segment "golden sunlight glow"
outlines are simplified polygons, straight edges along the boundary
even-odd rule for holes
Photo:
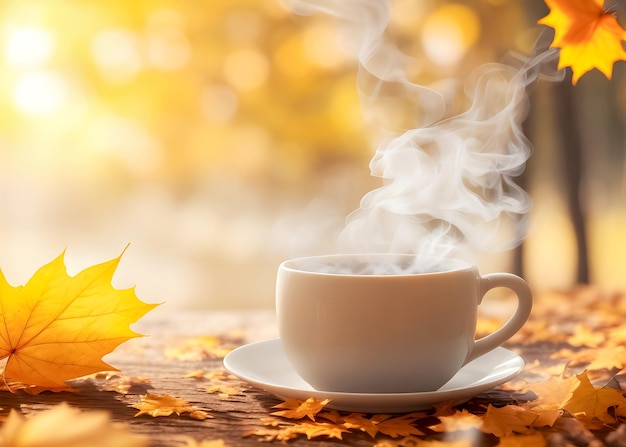
[[[201,95],[201,108],[206,118],[209,122],[222,123],[229,121],[234,116],[238,109],[239,103],[237,95],[229,86],[214,84],[204,88]]]
[[[267,80],[269,73],[269,62],[264,54],[252,47],[241,49],[234,51],[227,56],[224,62],[223,71],[224,76],[233,87],[240,91],[247,91],[256,89],[262,86]]]
[[[98,33],[93,40],[91,48],[92,56],[100,69],[103,77],[108,81],[115,83],[122,83],[130,81],[138,74],[142,67],[141,48],[141,43],[139,35],[135,31],[119,28],[115,29],[111,29]]]
[[[347,54],[343,50],[337,36],[336,30],[332,23],[326,22],[318,23],[306,29],[303,34],[303,49],[308,58],[318,66],[328,70],[334,70],[338,68],[347,61]]]
[[[184,21],[180,13],[175,10],[159,10],[154,12],[149,16],[147,34],[148,39],[147,46],[148,60],[151,65],[164,70],[176,70],[184,66],[189,60],[191,56],[191,45],[187,37],[181,29]]]
[[[14,87],[13,96],[14,102],[18,109],[28,115],[36,116],[49,114],[58,110],[64,103],[68,94],[68,87],[63,77],[56,73],[50,72],[38,72],[25,75],[18,79]]]
[[[40,66],[49,60],[53,52],[55,45],[55,38],[49,30],[39,27],[29,26],[11,28],[5,44],[5,53],[8,64],[14,68],[28,68]]]
[[[468,49],[472,47],[478,39],[480,32],[480,24],[476,13],[468,7],[460,4],[447,4],[436,9],[427,17],[422,31],[423,47],[426,54],[432,61],[439,65],[448,66],[454,65],[462,59]]]
[[[154,173],[163,161],[163,148],[159,141],[155,139],[141,123],[124,117],[111,115],[96,118],[88,129],[91,147],[96,151],[100,152],[102,158],[113,158],[130,172],[140,178]]]

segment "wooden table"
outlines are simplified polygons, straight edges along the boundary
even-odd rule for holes
[[[134,385],[124,394],[118,391],[104,391],[105,387],[115,384],[115,379],[95,378],[71,382],[76,392],[46,393],[34,396],[23,393],[0,393],[0,406],[5,410],[13,408],[28,416],[64,402],[84,410],[104,409],[111,413],[113,420],[127,424],[133,432],[150,436],[152,446],[186,446],[190,438],[197,440],[223,440],[225,446],[258,446],[261,438],[257,436],[244,437],[244,433],[263,428],[262,419],[267,418],[281,401],[270,394],[231,377],[224,382],[188,377],[194,370],[197,374],[223,371],[220,349],[255,341],[277,337],[273,311],[249,311],[245,312],[204,312],[180,313],[158,312],[152,316],[148,314],[134,328],[148,336],[127,341],[105,360],[120,369],[120,375],[127,378],[148,378],[148,384],[135,379]],[[186,400],[192,405],[209,413],[213,418],[198,420],[184,414],[180,416],[154,417],[147,415],[136,417],[137,409],[132,408],[146,392],[174,396]],[[551,358],[555,352],[568,344],[558,340],[530,341],[528,334],[522,334],[506,346],[521,355],[529,366],[519,377],[530,381],[537,380],[536,371],[531,367],[539,362],[545,366],[560,361]],[[568,442],[572,445],[586,445],[593,440],[601,440],[609,445],[626,445],[626,441],[610,442],[621,437],[610,433],[624,432],[623,425],[617,423],[594,432],[570,433],[558,427],[541,431],[551,445]],[[293,446],[311,445],[322,446],[353,445],[357,446],[392,445],[394,440],[383,436],[373,439],[365,433],[351,433],[340,440],[321,437],[309,441],[303,436],[289,442]],[[533,396],[501,386],[477,396],[461,407],[471,411],[486,404],[503,405],[531,400]],[[215,336],[218,343],[214,350],[203,351],[206,355],[217,357],[199,360],[197,347],[190,347],[190,342],[208,336]],[[497,445],[498,439],[492,435],[474,433],[472,441],[475,445]],[[211,393],[205,390],[216,384],[226,384],[240,390],[231,395],[221,396],[219,391]],[[432,432],[421,439],[444,440],[444,434]],[[620,377],[614,373],[614,385],[619,389]]]

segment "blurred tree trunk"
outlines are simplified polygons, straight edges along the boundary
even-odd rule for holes
[[[577,248],[577,258],[576,279],[578,283],[589,284],[589,261],[585,207],[581,199],[581,188],[583,183],[584,167],[583,159],[584,149],[582,142],[582,136],[580,131],[582,124],[578,122],[578,117],[575,112],[575,87],[571,85],[571,78],[569,74],[563,81],[554,84],[553,89],[554,95],[556,132],[558,132],[559,148],[563,169],[563,177],[565,181],[565,196],[572,225],[574,230]]]
[[[523,243],[527,230],[527,221],[524,220],[523,227],[519,229],[522,242],[513,250],[512,267],[513,273],[523,277],[525,276],[524,265],[525,254],[524,250],[525,244]],[[515,179],[516,183],[525,191],[528,191],[528,187],[529,183],[528,178],[528,172],[529,166],[527,162],[526,167],[522,174]],[[531,135],[533,131],[533,127],[529,123],[528,118],[523,124],[523,128],[524,134],[532,141]]]

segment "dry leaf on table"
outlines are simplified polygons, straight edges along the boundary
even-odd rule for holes
[[[139,410],[135,417],[146,414],[154,417],[169,416],[175,413],[178,415],[186,414],[190,417],[195,419],[202,420],[212,417],[205,411],[193,406],[185,400],[169,395],[148,393],[142,396],[140,402],[130,406]]]
[[[516,433],[523,434],[527,434],[532,432],[531,426],[534,424],[538,417],[537,413],[516,405],[508,405],[501,407],[495,407],[489,403],[487,411],[483,417],[483,422],[480,428],[484,433],[491,433],[498,437],[510,436]]]
[[[607,387],[596,387],[590,382],[586,371],[576,376],[579,380],[580,384],[564,407],[568,412],[575,416],[583,416],[589,419],[595,418],[604,423],[616,423],[616,417],[607,411],[611,408],[617,408],[617,412],[626,414],[626,399],[621,392],[615,389]]]
[[[102,356],[109,353],[121,343],[139,335],[128,327],[156,305],[143,303],[136,296],[133,289],[117,290],[110,283],[121,256],[110,261],[87,268],[73,277],[67,275],[62,254],[54,260],[37,271],[25,286],[11,287],[0,270],[0,359],[6,359],[3,379],[53,389],[65,386],[65,381],[101,371],[115,369],[101,360]]]
[[[186,443],[184,447],[227,447],[227,445],[223,439],[205,440],[198,441],[194,439],[189,437],[185,437],[184,440]]]
[[[330,402],[329,398],[322,401],[313,398],[309,398],[303,402],[297,399],[291,399],[284,402],[273,407],[279,409],[281,410],[270,413],[273,415],[293,419],[301,419],[306,417],[315,422],[315,416]]]
[[[529,409],[538,414],[537,420],[532,424],[537,427],[546,426],[551,427],[562,414],[563,410],[567,403],[572,397],[575,391],[580,385],[580,380],[575,376],[567,378],[560,376],[553,377],[546,381],[528,384],[528,389],[537,395],[537,399],[528,402],[524,407]]]

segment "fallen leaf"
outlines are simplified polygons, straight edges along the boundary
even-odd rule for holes
[[[553,426],[555,422],[563,413],[563,409],[572,397],[575,391],[580,385],[580,380],[575,376],[564,378],[562,375],[557,377],[553,377],[546,381],[529,384],[528,389],[538,396],[536,399],[527,403],[525,407],[538,414],[538,416],[534,423],[535,426]]]
[[[532,431],[530,428],[538,417],[537,413],[515,405],[508,405],[501,407],[496,407],[489,404],[480,428],[485,433],[490,433],[498,437],[510,436],[515,433],[527,434]]]
[[[303,435],[310,439],[322,436],[341,440],[344,433],[349,433],[350,430],[340,425],[324,422],[316,422],[307,420],[297,423],[291,423],[285,424],[278,420],[270,419],[263,422],[271,428],[263,428],[250,430],[244,434],[244,437],[253,436],[260,436],[266,441],[288,441],[296,438],[301,435]]]
[[[168,395],[148,393],[142,396],[140,402],[130,406],[141,411],[135,414],[136,417],[146,414],[155,417],[166,417],[175,414],[179,415],[186,414],[190,417],[195,419],[202,420],[212,417],[205,411],[191,405],[185,400]]]
[[[345,427],[351,430],[355,429],[367,433],[370,437],[374,438],[379,431],[376,423],[369,418],[363,413],[351,413],[343,418],[343,423]]]
[[[601,331],[596,330],[589,328],[587,325],[579,324],[575,327],[575,333],[566,340],[571,346],[578,347],[584,346],[589,347],[595,348],[601,346],[605,341],[605,334]]]
[[[3,375],[5,381],[14,381],[45,388],[56,388],[65,387],[65,381],[101,371],[116,369],[102,361],[102,357],[130,338],[140,336],[128,327],[156,305],[143,303],[136,296],[133,289],[115,290],[110,283],[121,256],[110,261],[87,268],[73,277],[67,275],[62,254],[54,260],[37,271],[25,286],[12,287],[0,270],[0,359],[6,359]]]
[[[604,0],[544,0],[550,9],[550,13],[537,22],[554,28],[555,34],[551,47],[561,49],[558,68],[571,67],[573,74],[571,83],[575,84],[583,74],[595,68],[602,72],[608,79],[612,77],[613,64],[617,61],[626,59],[626,52],[621,44],[626,39],[626,33],[617,21],[614,14],[603,10]]]
[[[315,422],[315,416],[330,402],[329,398],[321,401],[313,398],[309,398],[304,401],[296,399],[291,399],[284,402],[273,407],[279,409],[281,410],[270,413],[273,415],[293,419],[301,419],[306,417]]]
[[[243,394],[244,388],[227,385],[221,384],[223,385],[216,385],[205,387],[205,391],[210,394],[218,394],[221,400],[227,400],[231,396],[239,396]]]
[[[13,409],[0,430],[1,447],[116,447],[120,446],[129,447],[144,447],[150,445],[147,437],[130,433],[125,425],[112,423],[109,414],[103,411],[95,411],[83,412],[66,404],[61,404],[51,409],[41,412],[29,418],[25,418]]]
[[[410,436],[411,435],[421,435],[424,433],[412,424],[418,420],[425,416],[421,413],[411,413],[397,416],[385,415],[375,415],[371,417],[371,420],[374,424],[378,432],[382,433],[393,438]]]
[[[290,431],[305,435],[309,440],[315,438],[323,436],[329,438],[343,440],[342,435],[345,433],[349,433],[350,431],[344,427],[332,423],[305,421],[290,427]]]
[[[596,418],[604,423],[616,423],[615,415],[609,414],[608,409],[616,406],[626,410],[626,400],[620,391],[607,387],[595,387],[589,379],[586,371],[576,376],[579,380],[580,384],[564,407],[568,412],[575,416],[582,415],[590,419]]]
[[[588,352],[588,359],[590,360],[586,367],[590,370],[610,369],[615,368],[622,369],[626,368],[626,347],[612,344],[611,345]],[[574,355],[573,360],[580,360],[575,357]]]
[[[464,409],[460,411],[456,410],[454,414],[447,416],[438,416],[440,423],[431,427],[432,430],[438,432],[445,432],[460,431],[472,429],[479,429],[483,423],[481,416],[476,415],[471,413],[467,410]]]

